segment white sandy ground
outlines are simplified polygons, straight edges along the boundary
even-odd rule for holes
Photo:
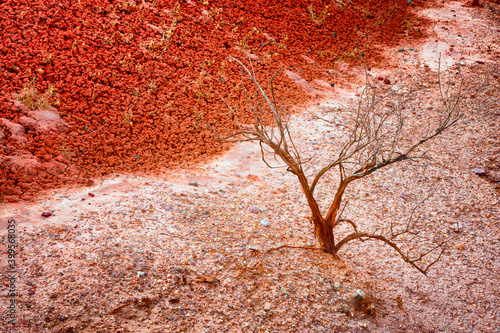
[[[441,239],[452,238],[449,249],[427,278],[403,262],[392,249],[380,243],[352,243],[341,252],[341,262],[315,250],[283,249],[260,257],[264,250],[284,244],[297,246],[317,245],[308,218],[308,209],[297,182],[284,168],[271,170],[262,162],[259,147],[253,143],[236,144],[228,154],[188,170],[167,171],[163,177],[115,175],[90,188],[55,190],[36,202],[0,206],[2,233],[8,218],[15,218],[18,227],[19,255],[19,297],[17,332],[500,332],[500,201],[495,185],[471,171],[482,167],[485,156],[499,155],[499,117],[494,115],[500,107],[499,72],[500,27],[495,31],[489,8],[462,8],[461,2],[446,2],[443,7],[421,13],[436,21],[431,39],[422,45],[402,45],[390,50],[401,71],[421,81],[413,103],[417,111],[411,120],[424,126],[427,118],[439,112],[437,98],[436,55],[441,52],[443,66],[452,68],[461,62],[466,79],[463,108],[465,120],[428,145],[434,161],[409,162],[383,170],[356,184],[346,193],[350,203],[345,214],[366,228],[406,219],[415,203],[435,191],[432,197],[419,210],[421,236],[412,250],[424,248]],[[294,117],[291,129],[303,155],[319,160],[336,146],[339,129],[328,126],[312,114],[330,119],[340,117],[334,111],[345,110],[356,90],[352,87],[337,90],[335,99],[325,100]],[[324,205],[335,187],[335,177],[327,177],[316,195]],[[357,311],[352,296],[357,288],[366,293],[368,310]],[[371,69],[373,75],[389,76],[393,81],[400,74],[386,69]],[[41,211],[53,211],[51,218],[41,218]],[[5,270],[5,250],[0,265]],[[313,162],[307,172],[316,170]]]

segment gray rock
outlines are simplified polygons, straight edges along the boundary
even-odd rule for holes
[[[478,175],[482,176],[486,174],[486,171],[483,169],[475,168],[471,170]]]
[[[265,219],[263,219],[260,221],[261,225],[265,226],[269,226],[271,223]]]

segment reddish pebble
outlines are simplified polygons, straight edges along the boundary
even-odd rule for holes
[[[42,215],[44,217],[49,217],[53,214],[50,212],[43,212]]]
[[[91,193],[89,193],[87,194],[91,197],[95,197],[95,194]]]
[[[392,83],[391,82],[388,78],[385,78],[383,82],[383,83],[388,85]]]

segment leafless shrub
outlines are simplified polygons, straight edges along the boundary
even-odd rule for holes
[[[305,171],[305,164],[317,163],[317,159],[311,162],[312,158],[304,158],[295,144],[290,131],[290,115],[282,102],[276,99],[273,82],[279,71],[272,76],[267,93],[257,81],[251,61],[250,69],[237,59],[231,58],[242,67],[255,89],[249,108],[253,115],[254,124],[250,125],[241,123],[234,109],[222,98],[226,104],[233,122],[232,128],[218,124],[209,125],[219,139],[228,142],[256,141],[260,144],[263,162],[273,169],[267,158],[270,149],[273,156],[284,162],[286,169],[297,177],[311,212],[311,221],[322,250],[335,256],[348,243],[354,240],[364,241],[371,240],[379,240],[390,246],[408,263],[424,274],[440,259],[446,247],[445,241],[439,241],[423,252],[416,254],[405,253],[400,246],[404,236],[417,237],[421,230],[414,213],[428,198],[424,199],[414,207],[407,221],[396,224],[392,222],[387,228],[377,227],[372,231],[360,230],[357,222],[342,216],[346,205],[343,201],[346,190],[350,184],[395,163],[426,158],[426,152],[421,149],[428,141],[433,139],[455,124],[463,116],[458,107],[463,79],[459,72],[458,85],[448,76],[447,84],[442,83],[442,74],[440,68],[438,72],[439,89],[442,106],[440,114],[424,128],[415,126],[407,121],[406,99],[411,98],[411,90],[400,89],[382,93],[375,80],[366,73],[366,84],[360,94],[358,106],[339,122],[324,119],[327,123],[342,127],[345,134],[342,138],[343,142],[329,160],[314,174],[308,178]],[[315,196],[315,189],[325,175],[334,170],[338,173],[339,182],[336,187],[327,184],[333,191],[331,199],[325,210],[321,209]],[[337,240],[335,231],[340,224],[347,224],[353,231]],[[423,258],[433,254],[430,260]]]

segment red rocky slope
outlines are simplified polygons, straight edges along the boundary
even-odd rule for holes
[[[391,45],[407,29],[419,34],[418,20],[412,17],[407,0],[335,1],[263,1],[177,1],[42,0],[0,2],[0,200],[7,201],[30,198],[41,190],[67,183],[80,184],[110,172],[157,172],[163,167],[184,165],[221,151],[222,147],[206,127],[205,122],[227,121],[220,115],[222,106],[218,95],[227,96],[235,105],[242,103],[241,74],[235,63],[226,59],[231,55],[245,60],[245,52],[252,54],[258,77],[262,79],[279,68],[294,66],[307,81],[318,78],[332,83],[335,78],[331,73],[307,62],[307,56],[323,68],[333,69],[338,61],[357,61],[364,56],[371,62],[380,62],[377,45]],[[22,94],[30,81],[36,89],[41,102],[49,102],[55,109],[34,111],[15,102],[14,94]],[[292,86],[292,82],[282,77],[277,89],[282,91]],[[295,104],[311,96],[297,91],[292,96]]]

